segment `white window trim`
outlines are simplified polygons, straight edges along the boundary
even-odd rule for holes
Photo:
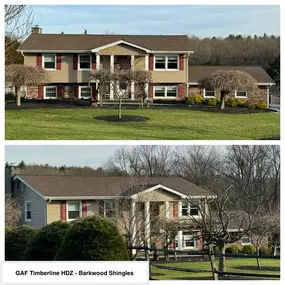
[[[78,70],[92,70],[92,56],[89,54],[78,54],[77,56]],[[90,68],[80,68],[80,56],[89,56],[90,66]]]
[[[206,96],[206,88],[204,88],[203,91],[203,97],[206,98],[216,98],[216,89],[212,89],[214,92],[214,96]],[[210,89],[207,90],[210,91]]]
[[[196,235],[192,234],[194,242],[194,246],[183,246],[185,243],[185,241],[183,237],[185,236],[182,231],[182,248],[185,249],[192,249],[197,248],[197,242],[195,238],[195,236]],[[185,234],[190,236],[192,235],[190,234]]]
[[[237,89],[235,89],[235,98],[246,99],[248,98],[248,92],[244,90],[239,90],[239,92],[246,92],[246,97],[237,96]]]
[[[56,70],[57,60],[57,55],[55,54],[43,54],[42,57],[42,68],[46,70]],[[54,56],[55,58],[55,68],[46,68],[44,67],[44,63],[45,61],[44,60],[45,56]]]
[[[44,99],[57,99],[58,95],[58,93],[57,86],[44,86]],[[50,88],[48,87],[55,88],[56,88],[56,97],[55,98],[47,97],[46,96],[46,88]]]
[[[24,213],[25,217],[25,222],[31,222],[31,219],[27,219],[27,205],[29,202],[31,208],[31,201],[25,201],[25,209]]]
[[[66,201],[66,220],[69,221],[73,221],[77,219],[69,219],[68,216],[68,204],[71,203],[80,203],[80,208],[79,210],[80,214],[79,218],[83,217],[82,216],[82,201],[75,201],[71,200],[73,201],[69,200],[71,201]]]
[[[177,98],[178,96],[178,86],[154,86],[153,91],[153,98],[159,99],[163,99],[161,98],[166,99],[164,98],[168,99],[171,98],[169,99]],[[160,96],[156,97],[155,95],[155,91],[157,87],[158,88],[159,87],[164,87],[164,97],[158,97]],[[168,97],[167,94],[167,88],[170,87],[175,87],[176,89],[176,96]]]
[[[190,219],[191,204],[191,202],[188,202],[187,213],[187,215],[185,216],[182,215],[183,212],[181,212],[181,216],[182,218],[186,218],[189,217]],[[192,215],[192,217],[197,218],[201,217],[201,215],[199,211],[199,205],[198,208],[198,215]],[[182,206],[181,211],[183,211],[183,203]]]
[[[242,240],[243,236],[241,239],[241,245],[251,245],[252,243],[252,237],[251,236],[247,234],[247,236],[245,237],[250,238],[251,242],[249,243],[243,243]]]
[[[154,57],[153,70],[158,71],[178,71],[180,70],[179,61],[179,55],[173,54],[175,55],[155,55]],[[175,56],[177,57],[177,68],[175,69],[168,69],[168,56],[172,57]],[[156,69],[155,64],[156,66],[156,57],[165,57],[165,68],[163,69]]]
[[[104,200],[104,218],[109,218],[111,219],[116,217],[118,212],[118,207],[117,209],[118,205],[118,204],[114,202],[116,201],[113,200]],[[115,203],[115,213],[115,217],[107,217],[106,214],[106,202],[108,202]]]
[[[88,99],[92,98],[92,86],[79,86],[79,95],[78,93],[79,96],[78,97],[79,99],[83,98],[84,99]],[[87,98],[88,97],[82,97],[81,94],[81,89],[84,88],[90,88],[91,90],[91,96]]]

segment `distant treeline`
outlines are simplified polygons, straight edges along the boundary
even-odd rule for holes
[[[190,47],[194,50],[194,54],[190,58],[190,65],[258,65],[262,66],[277,83],[279,83],[280,77],[280,36],[268,35],[264,34],[263,36],[253,36],[232,35],[232,34],[225,38],[219,38],[215,37],[209,38],[201,38],[194,36],[190,36]]]

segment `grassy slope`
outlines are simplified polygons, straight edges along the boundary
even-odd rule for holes
[[[233,114],[225,114],[197,111],[179,110],[181,109],[172,110],[123,110],[123,114],[147,116],[150,120],[144,123],[125,123],[105,122],[92,119],[95,116],[116,114],[117,110],[70,109],[36,109],[34,110],[6,110],[6,139],[9,140],[118,140],[135,140],[139,139],[150,140],[210,140],[217,139],[221,140],[258,139],[262,137],[278,136],[280,128],[279,122],[280,118],[279,114],[275,113]]]
[[[261,260],[261,264],[264,268],[253,270],[244,270],[237,268],[240,266],[252,266],[256,267],[256,259],[236,259],[232,260],[226,260],[226,271],[233,272],[264,274],[276,274],[276,275],[280,274],[280,260],[266,259]],[[158,276],[154,276],[153,279],[165,280],[178,279],[189,278],[206,277],[206,276],[210,277],[212,273],[195,273],[181,272],[169,270],[165,270],[157,268],[152,265],[151,273],[159,273],[164,275]],[[180,268],[199,269],[210,270],[210,262],[188,262],[184,263],[174,263],[162,264],[166,266],[171,266]],[[265,270],[265,267],[272,267],[278,270]],[[247,279],[255,279],[252,277],[247,277]]]

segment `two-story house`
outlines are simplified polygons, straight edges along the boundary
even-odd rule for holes
[[[182,100],[185,96],[187,88],[188,76],[188,57],[192,52],[189,47],[188,39],[186,35],[163,36],[157,35],[105,35],[71,34],[43,34],[42,29],[38,27],[34,27],[31,34],[21,45],[18,49],[24,57],[24,64],[31,66],[43,68],[49,72],[51,81],[49,85],[43,86],[28,87],[27,94],[27,98],[38,98],[43,99],[56,98],[60,98],[64,96],[72,96],[86,99],[95,96],[96,88],[96,82],[90,82],[89,75],[92,69],[102,69],[113,71],[117,68],[125,68],[151,71],[152,75],[152,83],[146,86],[146,92],[149,99],[161,99]],[[135,100],[139,94],[138,87],[133,82],[130,87],[129,99]],[[114,90],[110,88],[105,93],[106,99],[114,100]],[[117,88],[126,88],[123,84]]]
[[[237,69],[249,73],[257,82],[257,89],[251,92],[244,90],[235,90],[226,97],[235,98],[252,103],[262,102],[269,106],[269,87],[275,83],[260,66],[191,66],[191,55],[196,51],[192,48],[186,35],[99,35],[77,34],[44,34],[39,26],[34,26],[32,30],[32,34],[22,43],[18,50],[24,57],[24,64],[45,69],[49,73],[51,81],[48,85],[28,87],[26,97],[32,99],[41,99],[72,98],[87,99],[93,97],[100,101],[100,95],[106,100],[112,100],[116,99],[112,85],[106,88],[102,94],[96,94],[96,82],[90,81],[89,75],[92,70],[101,69],[113,71],[117,68],[124,69],[133,69],[149,71],[152,76],[152,81],[144,87],[149,101],[182,101],[185,97],[201,95],[206,99],[220,97],[219,90],[206,89],[199,87],[199,79],[219,69]],[[129,87],[121,81],[116,88],[124,89],[128,88],[129,100],[137,100],[141,93],[140,87],[133,82]]]
[[[212,193],[180,177],[106,177],[58,175],[24,175],[20,174],[13,177],[13,188],[12,193],[23,210],[21,224],[39,228],[58,220],[71,221],[81,217],[95,215],[114,220],[123,235],[133,235],[132,240],[134,245],[145,239],[150,244],[160,230],[159,221],[164,219],[180,221],[192,215],[199,217],[199,205],[207,199],[215,197]],[[177,249],[200,249],[202,245],[201,238],[196,233],[179,230],[175,241]],[[161,242],[155,238],[155,243],[161,247]]]

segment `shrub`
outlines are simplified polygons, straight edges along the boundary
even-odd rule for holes
[[[240,106],[238,107],[243,107],[245,103],[245,102],[240,99],[236,98],[232,99],[228,99],[226,102],[226,106],[236,108],[234,107]]]
[[[214,98],[210,98],[206,100],[206,104],[212,106],[216,106],[217,102],[218,101]]]
[[[253,106],[257,109],[266,109],[267,107],[265,103],[263,102],[258,102]]]
[[[259,254],[262,255],[271,255],[272,250],[270,249],[272,248],[261,247],[259,250]]]
[[[250,109],[254,108],[254,105],[249,102],[250,101],[245,101],[244,103],[244,107]]]
[[[198,104],[203,104],[205,101],[204,97],[200,95],[196,95],[195,98],[195,103]]]
[[[66,222],[61,221],[57,221],[48,225],[35,234],[28,244],[26,249],[24,253],[23,260],[53,260],[65,236],[66,232],[70,226],[70,224]]]
[[[197,103],[195,101],[195,97],[191,97],[193,96],[189,97],[191,96],[185,98],[185,102],[186,104],[190,104],[191,105]]]
[[[254,254],[256,250],[254,246],[251,244],[247,245],[244,245],[242,248],[241,252],[247,254]]]
[[[234,243],[232,244],[226,248],[226,253],[236,254],[240,252],[241,250],[241,249],[240,245]]]
[[[112,222],[102,218],[93,216],[80,219],[73,223],[71,227],[67,230],[66,235],[56,255],[55,260],[91,260],[114,261],[129,260],[128,252],[123,238],[119,233],[117,227]]]
[[[33,236],[39,230],[25,225],[16,228],[10,229],[8,229],[5,233],[5,260],[12,261],[10,260],[18,261],[23,259],[23,255],[27,245],[29,241]]]
[[[5,93],[5,100],[15,100],[15,98],[16,98],[14,93],[12,92],[9,92]]]

